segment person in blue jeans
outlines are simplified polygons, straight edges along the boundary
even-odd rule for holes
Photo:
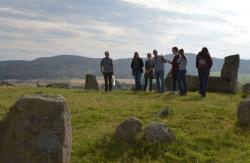
[[[143,71],[144,64],[142,59],[139,57],[139,53],[137,52],[135,52],[134,55],[134,57],[131,63],[132,74],[133,74],[135,81],[135,90],[137,91],[142,89],[141,82],[141,78]]]
[[[164,93],[165,92],[165,88],[164,73],[164,63],[165,63],[169,62],[161,55],[159,56],[157,51],[155,49],[153,52],[154,57],[153,59],[154,69],[154,73],[156,81],[157,91],[161,93]]]
[[[208,85],[208,81],[211,67],[212,67],[213,63],[212,59],[208,50],[205,46],[199,53],[196,58],[196,66],[198,70],[199,79],[200,83],[200,88],[199,93],[202,97],[206,97],[206,94]]]
[[[182,96],[186,96],[187,94],[187,90],[186,77],[187,69],[186,71],[187,63],[187,59],[184,53],[184,51],[182,48],[178,53],[179,57],[177,61],[179,68],[177,77],[178,87],[179,85],[180,95]]]

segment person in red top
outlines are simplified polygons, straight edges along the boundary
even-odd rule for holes
[[[172,75],[173,87],[173,93],[177,92],[176,91],[176,87],[177,79],[179,68],[179,63],[178,65],[177,61],[179,58],[178,52],[178,48],[177,47],[173,47],[172,50],[174,57],[172,61],[169,61],[170,64],[172,64],[172,68],[171,71]]]
[[[212,68],[213,63],[212,59],[208,50],[205,46],[199,53],[196,58],[196,67],[198,70],[199,79],[200,83],[200,89],[199,93],[202,97],[206,97],[206,95],[208,84],[208,80],[210,72],[211,66]]]

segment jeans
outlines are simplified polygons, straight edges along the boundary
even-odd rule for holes
[[[112,77],[113,73],[104,73],[103,76],[104,74],[105,86],[105,91],[107,92],[108,91],[112,91]]]
[[[148,83],[149,80],[149,89],[151,93],[152,89],[152,80],[154,80],[150,77],[146,75],[144,77],[145,81],[144,85],[145,83],[144,87],[144,91],[146,91]]]
[[[178,75],[178,71],[172,71],[172,75],[173,87],[173,91],[176,91],[176,86]]]
[[[165,87],[164,74],[164,70],[160,71],[155,72],[155,76],[156,80],[157,91],[162,93],[165,92]]]
[[[141,77],[142,73],[140,72],[133,72],[133,74],[135,81],[135,90],[141,90]]]
[[[185,70],[180,70],[178,71],[178,75],[177,79],[180,92],[181,95],[185,95],[187,92],[186,76],[186,74],[187,71]]]
[[[202,72],[203,71],[198,71],[199,78],[200,84],[200,89],[199,94],[203,96],[204,98],[206,95],[208,84],[208,80],[210,71]]]

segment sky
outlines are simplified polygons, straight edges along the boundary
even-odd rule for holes
[[[99,58],[104,56],[104,51],[108,50],[113,59],[132,57],[134,52],[138,51],[141,57],[145,57],[148,52],[152,52],[153,49],[157,49],[161,54],[170,54],[172,46],[177,46],[184,49],[186,53],[198,53],[204,45],[209,49],[212,57],[222,58],[229,55],[240,54],[242,59],[250,59],[250,11],[249,9],[250,1],[244,0],[136,0],[0,0],[0,60],[31,60],[40,57],[46,57],[58,55],[78,55],[89,57]]]

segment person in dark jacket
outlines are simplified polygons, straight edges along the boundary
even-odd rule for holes
[[[147,60],[145,62],[145,69],[144,78],[145,80],[144,91],[146,91],[148,83],[149,81],[149,89],[151,93],[152,89],[152,81],[154,77],[153,68],[154,68],[154,64],[153,62],[151,53],[148,53],[147,56]]]
[[[196,58],[196,67],[198,70],[199,79],[200,83],[200,89],[199,93],[202,97],[206,97],[206,93],[208,85],[208,80],[210,72],[211,66],[212,68],[213,63],[212,59],[208,50],[205,46],[199,53]]]
[[[142,89],[141,86],[141,76],[143,72],[143,66],[144,68],[143,60],[139,57],[139,53],[137,52],[135,52],[134,55],[134,57],[131,63],[132,74],[133,74],[135,81],[135,90],[137,91]]]
[[[178,76],[179,65],[178,65],[177,61],[179,58],[178,52],[178,48],[177,47],[173,47],[172,50],[174,57],[172,61],[169,61],[169,62],[172,66],[171,73],[172,73],[173,89],[173,93],[177,92],[176,91],[177,76]]]
[[[105,56],[101,61],[100,66],[102,73],[104,77],[105,83],[105,90],[106,92],[111,91],[112,91],[112,76],[114,75],[113,68],[113,63],[111,58],[109,58],[109,52],[107,51],[105,52]]]

